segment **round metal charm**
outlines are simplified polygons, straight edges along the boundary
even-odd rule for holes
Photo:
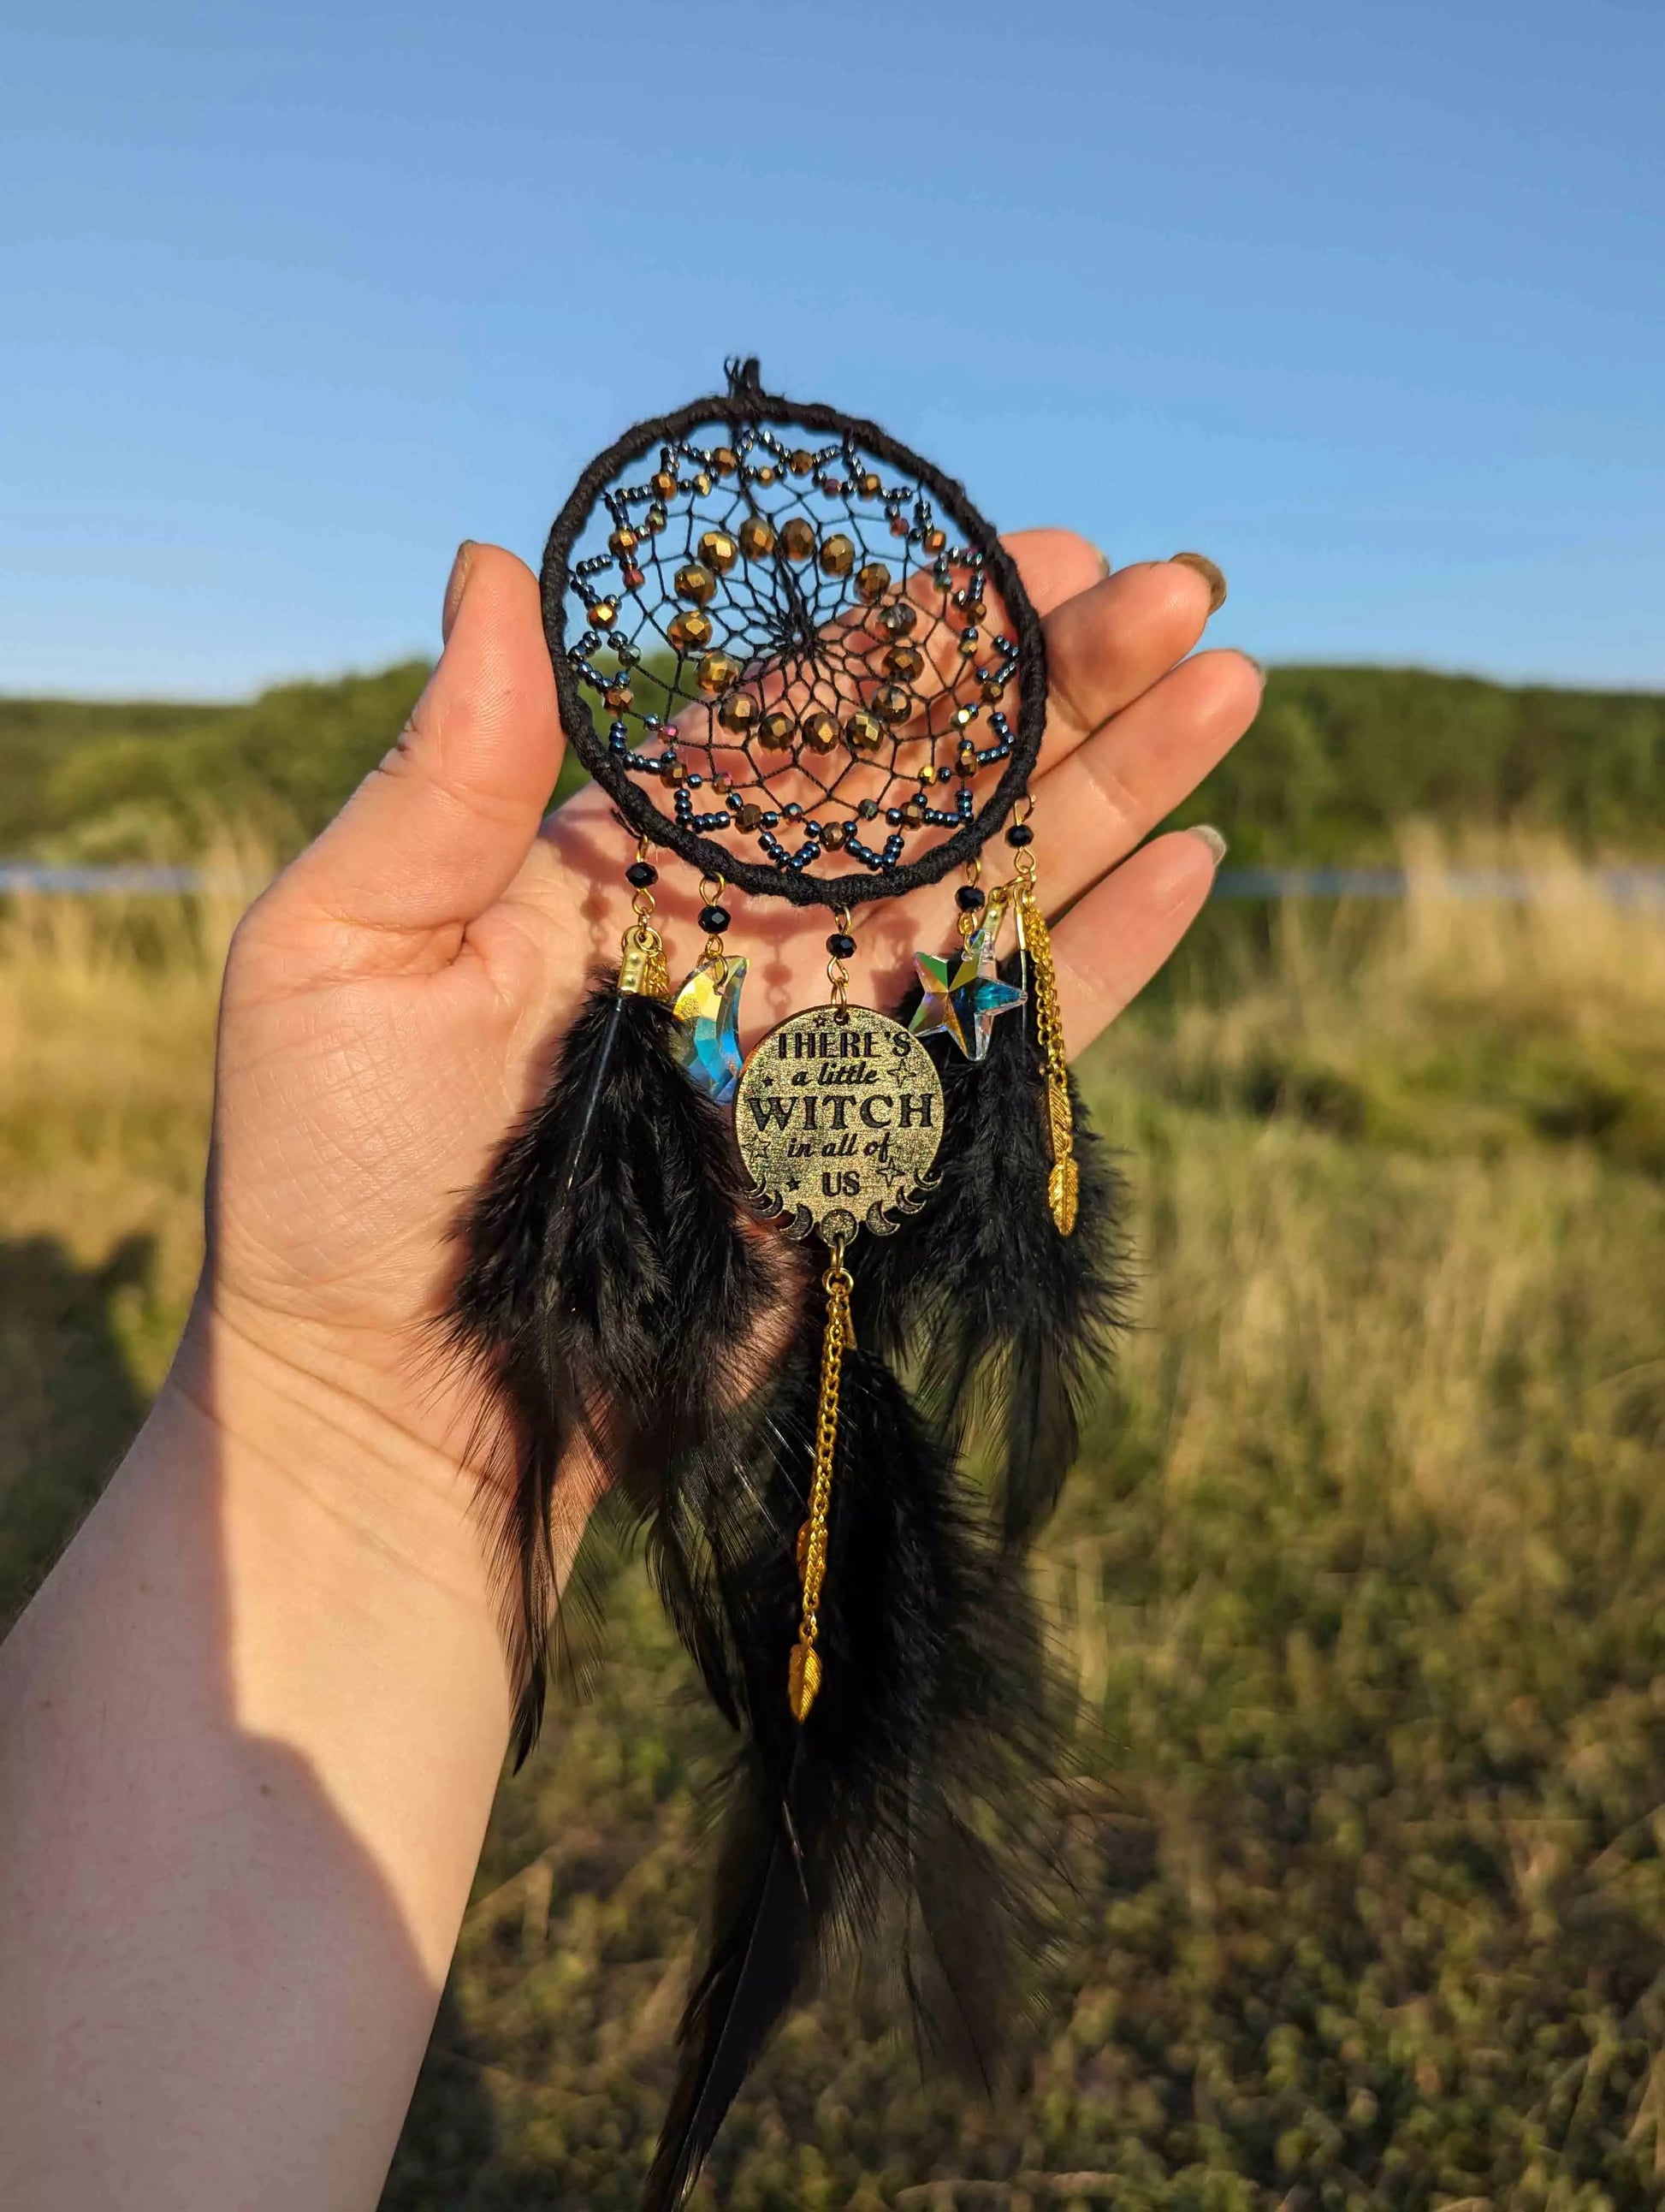
[[[919,1212],[943,1130],[943,1096],[938,1072],[923,1044],[900,1024],[866,1006],[822,1005],[793,1016],[765,1036],[747,1059],[735,1100],[737,1140],[763,1206],[793,1237],[817,1232],[829,1244],[842,1247],[863,1226],[882,1235],[898,1227],[897,1215]]]

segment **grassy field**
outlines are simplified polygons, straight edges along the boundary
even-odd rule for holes
[[[1073,1853],[1085,1924],[1018,2097],[996,2110],[917,2078],[909,2057],[854,1999],[820,2004],[785,2032],[732,2117],[696,2203],[746,2211],[1095,2205],[1239,2212],[1390,2206],[1629,2211],[1665,2200],[1665,914],[1607,907],[1564,848],[1468,851],[1540,872],[1553,896],[1530,908],[1449,902],[1429,887],[1450,851],[1413,838],[1404,906],[1213,909],[1165,983],[1120,1025],[1085,1071],[1101,1122],[1128,1152],[1143,1280],[1138,1320],[1041,1570],[1111,1751],[1073,1784]],[[618,1589],[617,1656],[592,1705],[558,1716],[534,1764],[502,1793],[428,2064],[386,2193],[386,2212],[629,2207],[656,2123],[700,1900],[692,1859],[700,1790],[722,1749],[634,1575]],[[106,914],[48,902],[12,910],[0,941],[0,1619],[21,1601],[94,1494],[162,1370],[192,1277],[222,912],[150,907],[137,950]]]

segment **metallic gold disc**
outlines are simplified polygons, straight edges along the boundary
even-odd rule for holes
[[[941,1137],[944,1101],[938,1072],[924,1046],[901,1024],[866,1006],[823,1005],[794,1015],[767,1035],[750,1054],[740,1077],[735,1103],[737,1139],[758,1196],[793,1236],[819,1235],[830,1244],[847,1243],[863,1227],[884,1234],[896,1228],[898,1214],[918,1212]]]

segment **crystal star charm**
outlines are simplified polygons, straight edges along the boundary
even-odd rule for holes
[[[745,957],[728,958],[721,981],[713,967],[702,963],[691,973],[676,995],[672,1008],[678,1025],[673,1048],[686,1075],[697,1091],[720,1106],[732,1103],[743,1063],[738,1041],[739,1000],[748,966]]]
[[[992,933],[999,922],[990,919],[954,953],[943,957],[916,951],[915,965],[924,995],[909,1026],[917,1036],[945,1033],[975,1062],[986,1058],[992,1020],[1024,1003],[1024,991],[999,980]]]

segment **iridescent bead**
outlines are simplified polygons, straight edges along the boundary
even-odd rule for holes
[[[874,696],[872,702],[873,708],[883,720],[892,724],[905,722],[914,712],[915,703],[911,693],[899,685],[892,684],[882,686]]]
[[[775,535],[772,524],[763,516],[750,516],[740,524],[738,537],[739,549],[748,561],[765,559],[774,551]]]
[[[763,825],[764,818],[764,810],[756,804],[748,802],[740,807],[735,816],[736,823],[741,830],[748,833],[754,832]]]
[[[821,709],[805,715],[799,724],[799,734],[805,746],[814,752],[823,754],[832,751],[839,742],[840,732],[837,721],[832,714]]]
[[[623,580],[627,587],[634,591],[641,588],[645,581],[645,575],[641,568],[631,563],[626,563],[622,569]]]
[[[883,665],[885,674],[893,678],[902,681],[911,681],[921,673],[924,665],[923,657],[916,647],[910,644],[900,643],[890,646],[884,655]]]
[[[668,625],[666,634],[671,644],[679,653],[702,649],[711,641],[713,626],[709,617],[702,610],[691,608],[679,611]]]
[[[734,538],[725,531],[712,530],[705,532],[698,542],[698,550],[702,562],[717,574],[726,574],[734,565],[738,554]]]
[[[824,848],[830,850],[840,850],[845,843],[848,833],[846,825],[833,823],[823,825],[822,841]]]
[[[726,698],[718,711],[718,720],[724,728],[733,734],[745,736],[757,728],[762,711],[758,702],[752,693],[736,690]]]
[[[701,660],[696,673],[696,684],[701,692],[708,697],[715,697],[734,684],[739,673],[738,664],[726,653],[719,651],[708,654]]]
[[[898,599],[883,609],[876,617],[878,627],[889,636],[895,638],[905,636],[915,629],[917,620],[916,610],[909,601]]]
[[[769,750],[788,750],[793,744],[794,727],[792,717],[781,709],[775,708],[764,714],[757,725],[758,743]]]
[[[991,679],[984,682],[981,687],[981,696],[984,702],[990,704],[996,704],[1003,698],[1006,686],[1000,680]]]
[[[609,549],[617,556],[623,556],[634,551],[641,543],[639,533],[627,524],[615,529],[608,539]]]
[[[960,602],[968,622],[977,623],[983,619],[987,612],[987,603],[981,592],[974,591],[968,593]]]
[[[857,571],[854,580],[857,595],[864,603],[873,604],[882,598],[890,586],[891,580],[890,571],[884,563],[872,562]]]
[[[822,542],[818,563],[828,576],[842,578],[850,574],[854,565],[855,548],[852,540],[843,533],[834,533]]]
[[[673,788],[685,782],[689,773],[685,765],[678,760],[671,759],[661,764],[658,772],[661,783],[667,787]]]
[[[962,658],[974,657],[978,648],[978,634],[975,627],[969,627],[961,632],[957,643],[957,651]]]
[[[969,775],[976,770],[978,764],[975,745],[968,742],[961,744],[957,756],[957,765],[962,775]]]
[[[792,517],[783,526],[780,533],[780,550],[786,557],[796,564],[811,558],[816,550],[816,537],[812,526],[801,517]]]
[[[616,712],[628,711],[634,703],[634,696],[630,686],[624,683],[615,683],[608,685],[603,692],[604,702],[610,710]]]
[[[699,562],[690,562],[677,571],[673,581],[678,596],[696,605],[705,605],[714,597],[716,588],[716,579],[711,570]]]
[[[796,822],[803,818],[805,810],[802,804],[795,801],[787,803],[782,811],[786,818],[790,821]]]
[[[921,799],[914,798],[906,802],[900,811],[902,822],[910,826],[919,826],[923,821],[924,803]]]
[[[844,736],[852,750],[858,753],[877,750],[883,740],[884,732],[882,725],[873,714],[864,709],[859,709],[848,716],[844,726]]]
[[[857,810],[860,817],[865,820],[871,821],[877,818],[880,811],[878,800],[867,797],[860,802]]]
[[[666,511],[662,506],[656,504],[649,507],[644,519],[645,526],[649,532],[656,533],[666,527],[667,517]]]
[[[589,620],[599,629],[610,629],[617,620],[617,609],[614,602],[605,599],[598,599],[591,604],[588,609]]]

